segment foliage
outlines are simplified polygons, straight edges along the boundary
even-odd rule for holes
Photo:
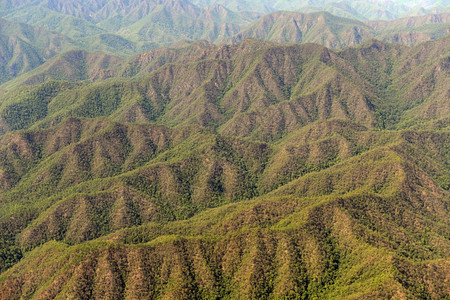
[[[119,59],[76,51],[64,56],[84,76],[67,81],[50,81],[4,93],[0,108],[0,201],[0,299],[34,298],[157,298],[296,299],[381,298],[440,299],[448,296],[445,278],[448,268],[450,226],[448,216],[450,161],[448,124],[442,111],[422,109],[444,105],[447,79],[442,59],[448,38],[410,48],[371,41],[357,47],[335,52],[318,45],[278,45],[249,39],[238,45],[220,47],[198,42],[182,48],[153,51],[152,64],[144,56],[126,63]],[[119,76],[96,82],[85,82],[90,61],[102,61]],[[408,80],[421,71],[423,76],[414,81]]]

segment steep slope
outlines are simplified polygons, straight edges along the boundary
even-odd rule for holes
[[[46,126],[69,115],[86,117],[111,116],[122,121],[137,121],[137,112],[142,120],[158,120],[170,125],[194,124],[219,127],[221,132],[243,136],[253,136],[269,140],[280,137],[284,133],[297,129],[310,122],[336,117],[353,119],[369,127],[376,126],[377,121],[371,106],[376,97],[371,86],[362,81],[357,87],[354,82],[358,78],[358,74],[351,71],[344,76],[334,67],[349,68],[348,63],[327,49],[316,45],[294,46],[280,46],[250,40],[236,46],[213,47],[206,51],[199,48],[202,54],[198,60],[165,65],[148,75],[135,81],[120,79],[87,85],[76,86],[54,94],[45,101],[35,94],[47,93],[48,88],[43,86],[28,90],[18,99],[17,95],[20,91],[15,90],[5,95],[1,111],[3,123],[10,128],[24,128],[41,119],[39,126]],[[29,105],[42,105],[42,115],[29,114]],[[342,92],[336,94],[332,91],[337,89]],[[32,123],[24,124],[28,118]]]
[[[121,26],[118,33],[136,42],[147,44],[144,48],[156,48],[156,46],[168,46],[182,39],[190,39],[194,40],[201,39],[207,39],[213,41],[224,36],[229,36],[238,32],[240,28],[238,24],[229,22],[238,20],[236,15],[230,11],[227,11],[222,15],[214,13],[214,10],[203,10],[194,6],[185,6],[188,4],[181,4],[168,6],[166,3],[162,5],[158,3],[155,7],[148,9],[148,13],[138,19],[134,17],[134,13],[130,11],[130,16],[119,17],[128,23]],[[101,24],[107,28],[118,22],[114,19],[109,19]]]
[[[420,42],[442,38],[449,31],[448,14],[433,15],[401,19],[389,22],[375,21],[363,23],[353,20],[337,17],[327,13],[302,14],[291,12],[277,12],[266,16],[242,29],[245,25],[258,18],[258,14],[233,12],[220,5],[214,5],[201,8],[184,1],[155,1],[149,2],[136,0],[130,5],[112,1],[106,3],[89,4],[86,8],[80,9],[87,3],[78,2],[65,8],[66,3],[37,2],[32,5],[24,2],[14,9],[5,11],[6,17],[40,26],[43,28],[2,20],[2,57],[3,63],[0,82],[5,82],[37,67],[56,54],[74,47],[92,51],[102,51],[123,57],[165,45],[171,45],[180,40],[204,39],[217,43],[240,42],[247,37],[286,43],[316,43],[334,48],[339,48],[359,44],[368,39],[375,37],[383,41],[414,45]],[[45,30],[57,31],[66,35],[59,35]]]
[[[116,229],[146,221],[143,212],[154,218],[159,215],[153,206],[145,206],[152,201],[136,191],[124,189],[110,183],[111,190],[96,195],[81,195],[58,202],[22,232],[19,239],[27,247],[49,239],[61,240],[65,243],[50,242],[26,255],[25,259],[0,277],[2,298],[14,299],[25,295],[56,298],[73,297],[123,298],[144,297],[158,298],[225,297],[249,299],[261,297],[283,297],[299,295],[332,299],[338,295],[348,297],[405,297],[413,299],[446,297],[445,283],[448,266],[446,260],[449,254],[447,208],[449,194],[435,183],[416,162],[420,161],[408,148],[420,149],[412,137],[419,138],[420,134],[406,132],[387,142],[323,170],[305,175],[263,197],[206,211],[185,221],[162,224],[152,223],[123,230],[86,244],[69,246],[74,243],[97,236],[108,232],[106,228]],[[448,159],[448,153],[441,156],[440,151],[449,137],[447,133],[423,144],[437,150],[430,158]],[[150,175],[141,176],[155,182]]]
[[[15,89],[3,95],[4,100],[0,108],[1,128],[5,131],[33,126],[48,127],[69,116],[89,117],[110,116],[116,120],[130,122],[152,120],[171,126],[193,124],[215,128],[222,133],[240,136],[251,136],[265,141],[275,140],[314,121],[335,118],[351,120],[369,128],[393,128],[400,122],[407,126],[413,126],[420,118],[415,116],[414,111],[421,112],[420,105],[431,106],[429,117],[422,120],[445,119],[446,115],[445,104],[448,93],[448,67],[445,62],[448,55],[447,38],[410,48],[369,41],[357,48],[349,48],[338,53],[314,44],[285,46],[251,40],[247,40],[238,45],[217,47],[207,43],[195,43],[184,48],[164,49],[152,51],[134,58],[119,68],[122,63],[101,70],[93,68],[88,78],[95,79],[96,74],[113,75],[117,72],[117,78],[90,84],[68,85],[66,89],[53,91],[52,84],[35,87],[31,89]],[[30,112],[29,106],[41,107],[37,112]],[[46,100],[40,95],[50,95]],[[129,81],[130,75],[136,79]]]
[[[313,0],[305,1],[283,0],[274,1],[266,0],[262,1],[252,0],[243,0],[239,1],[233,0],[229,1],[219,0],[194,0],[193,3],[203,6],[219,3],[235,11],[257,11],[265,14],[280,10],[291,11],[310,12],[327,11],[341,17],[348,17],[352,19],[367,20],[392,20],[407,16],[415,16],[430,13],[437,13],[448,12],[449,1],[434,1],[422,0],[414,1],[392,0],[371,0],[373,1],[347,0],[340,1],[332,0]]]
[[[77,41],[82,48],[89,51],[99,50],[118,55],[127,56],[163,46],[169,46],[181,40],[192,40],[205,39],[212,42],[239,42],[248,37],[258,38],[272,41],[296,43],[305,42],[313,42],[329,47],[340,48],[358,44],[363,40],[374,37],[387,41],[412,45],[424,41],[443,37],[448,31],[448,14],[444,14],[390,22],[374,21],[364,24],[353,19],[365,20],[374,18],[363,16],[368,14],[364,7],[368,6],[369,11],[375,10],[380,17],[375,19],[397,19],[409,6],[404,3],[395,3],[391,1],[376,1],[369,3],[358,1],[336,3],[332,1],[301,3],[279,1],[275,4],[269,1],[263,3],[245,2],[236,3],[215,1],[198,3],[201,7],[184,0],[145,1],[141,0],[124,1],[120,0],[106,0],[93,2],[87,1],[26,1],[4,5],[0,12],[5,18],[26,23],[64,34]],[[278,11],[281,9],[296,10],[301,7],[303,12],[309,12],[326,10],[339,16],[334,16],[327,13],[319,12],[304,14],[294,12]],[[414,9],[421,4],[414,4]],[[264,9],[254,8],[255,5]],[[264,13],[270,13],[262,18]]]
[[[100,52],[96,52],[92,53],[81,50],[72,50],[55,56],[40,66],[25,74],[15,79],[10,81],[2,86],[6,90],[22,85],[34,85],[52,80],[77,81],[90,81],[103,80],[114,76],[121,67],[123,59]]]
[[[276,12],[263,17],[247,27],[230,40],[235,43],[249,37],[277,42],[298,43],[317,43],[328,47],[337,48],[359,44],[362,39],[366,39],[371,36],[371,31],[368,26],[358,21],[337,17],[325,12],[307,14],[303,14],[294,12]]]
[[[3,14],[8,18],[60,32],[76,39],[80,39],[79,43],[87,50],[102,50],[109,51],[114,54],[123,54],[128,55],[163,46],[168,46],[182,39],[207,39],[211,41],[230,36],[238,32],[242,26],[258,18],[259,14],[244,12],[234,12],[221,5],[213,5],[202,8],[196,6],[185,0],[146,1],[142,0],[125,1],[113,0],[103,1],[77,1],[73,2],[61,1],[25,1],[3,9]],[[101,44],[94,44],[99,39],[103,40]]]
[[[450,13],[450,7],[448,6],[435,6],[437,7],[429,8],[427,9],[422,7],[420,8],[413,9],[405,13],[402,17],[422,16],[430,14],[437,14],[446,13]]]
[[[5,10],[5,19],[13,19],[17,21],[39,27],[49,31],[55,31],[65,35],[73,39],[105,33],[107,32],[90,22],[82,18],[78,18],[74,16],[65,14],[51,9],[41,5],[40,6],[29,4],[22,6],[11,11]]]
[[[388,42],[394,42],[409,45],[413,45],[418,44],[424,41],[439,39],[447,35],[450,29],[450,14],[445,13],[443,14],[433,14],[415,17],[403,18],[388,22],[378,21],[374,21],[366,22],[368,25],[375,29],[376,33],[375,34],[380,40]]]
[[[416,47],[409,50],[404,56],[396,68],[393,78],[394,86],[398,86],[397,90],[391,88],[390,93],[394,95],[393,99],[401,96],[404,102],[401,109],[410,109],[402,118],[402,123],[407,126],[415,121],[420,123],[429,120],[448,120],[449,112],[448,99],[450,99],[450,92],[449,85],[450,83],[448,59],[450,55],[450,50],[447,46],[450,40],[450,36],[448,35],[444,38],[431,43],[424,43]],[[422,62],[427,61],[424,65],[418,61]]]
[[[448,102],[448,37],[410,47],[370,40],[357,47],[334,51],[319,45],[284,45],[248,39],[237,45],[216,46],[208,42],[180,43],[178,47],[157,49],[127,60],[97,53],[71,51],[46,63],[43,71],[29,76],[41,84],[13,88],[2,95],[0,110],[0,298],[165,299],[219,298],[240,299],[278,298],[361,299],[373,298],[442,299],[448,297],[450,168]],[[54,81],[58,75],[67,80]]]
[[[246,0],[239,1],[233,0],[228,1],[212,0],[214,1],[208,0],[193,0],[192,3],[201,6],[207,6],[217,4],[223,5],[230,9],[234,11],[255,12],[262,13],[260,14],[265,14],[273,12],[276,10],[273,6],[273,1],[267,0],[260,1]]]
[[[341,17],[363,21],[368,19],[362,15],[355,9],[345,2],[333,2],[320,6],[308,6],[300,8],[298,12],[306,14],[307,13],[311,13],[325,11],[330,13],[336,16]]]
[[[234,36],[223,41],[237,43],[248,37],[277,42],[290,43],[315,43],[334,48],[340,48],[357,45],[366,40],[376,38],[386,42],[394,42],[406,45],[415,45],[422,42],[442,38],[448,33],[450,27],[449,22],[449,14],[443,14],[404,18],[391,21],[357,21],[353,19],[338,17],[325,12],[319,12],[306,14],[294,12],[276,12],[265,16],[249,25]]]
[[[336,16],[365,21],[371,20],[375,23],[380,22],[382,23],[388,21],[395,21],[402,18],[441,14],[446,14],[450,13],[450,6],[438,6],[430,7],[424,3],[422,4],[430,8],[424,8],[424,6],[414,6],[417,8],[407,8],[404,12],[400,12],[387,14],[384,7],[378,10],[378,12],[374,14],[365,12],[354,6],[357,1],[348,2],[343,1],[339,2],[333,2],[322,5],[312,6],[305,6],[296,11],[303,13],[308,13],[326,11]],[[386,16],[390,20],[385,20]]]
[[[105,51],[114,55],[127,56],[133,55],[140,51],[135,43],[113,32],[108,31],[87,20],[58,12],[43,6],[37,6],[30,5],[8,13],[5,18],[10,19],[42,28],[48,31],[55,31],[64,35],[72,39],[77,46],[88,51]]]
[[[47,32],[39,28],[33,27],[25,24],[7,21],[0,18],[0,82],[2,83],[27,72],[38,66],[61,50],[69,48],[74,43],[68,38],[59,34]]]

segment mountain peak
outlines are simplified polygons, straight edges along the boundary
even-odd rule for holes
[[[291,299],[448,299],[449,218],[450,178],[449,34],[445,15],[365,22],[332,14],[363,17],[374,13],[390,19],[404,12],[406,1],[309,1],[303,12],[280,11],[267,15],[243,11],[297,9],[300,2],[282,0],[271,3],[267,1],[159,0],[21,0],[0,2],[0,13],[7,18],[16,18],[25,24],[0,20],[0,83],[0,125],[0,299]]]

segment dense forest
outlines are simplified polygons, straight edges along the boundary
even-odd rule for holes
[[[400,0],[353,1],[155,0],[20,0],[0,2],[0,299],[450,299],[450,30],[448,1]]]
[[[449,36],[412,47],[370,40],[356,47],[333,50],[316,44],[286,45],[249,39],[235,45],[217,46],[205,41],[154,50],[128,59],[76,50],[57,57],[5,85],[0,108],[0,272],[0,299],[38,298],[117,299],[165,298],[292,299],[443,299],[448,297],[450,167]]]

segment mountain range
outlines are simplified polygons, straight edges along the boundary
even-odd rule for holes
[[[172,125],[186,124],[213,125],[230,133],[244,135],[258,129],[249,126],[235,129],[235,123],[249,122],[259,124],[268,124],[262,121],[254,122],[265,116],[269,118],[268,110],[277,115],[287,113],[303,117],[285,121],[295,128],[323,117],[344,117],[359,121],[370,127],[385,127],[370,108],[376,107],[384,115],[412,109],[418,104],[423,105],[425,94],[429,100],[426,104],[443,107],[434,110],[428,118],[434,119],[446,115],[445,105],[438,102],[448,96],[446,72],[449,36],[431,43],[422,44],[415,48],[383,43],[375,40],[366,41],[356,52],[353,47],[336,52],[315,44],[309,44],[302,47],[291,45],[272,49],[272,44],[250,39],[234,46],[229,45],[217,46],[205,41],[178,48],[163,48],[144,53],[128,60],[99,53],[72,51],[56,57],[28,74],[15,80],[9,92],[4,93],[0,113],[4,131],[25,128],[26,118],[39,120],[43,126],[65,116],[86,116],[84,110],[94,116],[104,115],[103,110],[96,112],[96,105],[103,103],[100,97],[94,103],[90,98],[96,90],[107,89],[123,101],[108,108],[109,114],[115,114],[118,120],[126,121],[134,114],[133,121],[169,120]],[[30,88],[16,88],[24,84],[44,83],[50,79],[76,82],[80,80],[96,81],[93,85],[64,84],[65,88],[61,92],[59,83],[54,91],[65,95],[57,98],[64,103],[53,102],[51,112],[41,116],[34,116],[26,112],[34,97],[29,98]],[[416,51],[427,57],[427,65],[415,66],[410,57],[417,56]],[[336,96],[342,99],[333,104],[333,89],[350,96]],[[305,106],[304,100],[312,95],[316,102]],[[281,135],[283,131],[269,125],[275,136]],[[8,110],[14,110],[13,119],[9,118]],[[23,106],[26,110],[23,115],[18,108]],[[22,98],[26,101],[22,104],[16,100]],[[259,137],[272,135],[268,131]],[[356,102],[346,103],[346,98]],[[23,90],[28,92],[19,98]],[[316,107],[318,103],[323,103],[323,107]],[[132,101],[125,106],[128,98]],[[53,94],[53,87],[48,93]],[[433,50],[427,49],[431,44]],[[45,104],[47,100],[36,105]],[[399,104],[394,102],[403,99]]]
[[[293,1],[215,0],[0,0],[0,299],[448,299],[450,275],[450,31],[448,0]]]
[[[66,50],[70,47],[71,43],[70,39],[60,34],[47,32],[46,31],[26,24],[11,22],[0,19],[0,63],[1,61],[0,79],[1,83],[7,81],[19,75],[27,72],[35,68],[51,57],[60,52]]]
[[[0,268],[0,299],[38,298],[119,299],[153,298],[176,299],[208,298],[249,299],[287,298],[352,299],[388,298],[409,299],[442,299],[448,296],[447,285],[450,253],[448,211],[450,167],[449,136],[450,115],[449,36],[413,46],[386,43],[370,39],[357,46],[336,50],[316,44],[282,44],[246,38],[235,45],[216,45],[206,41],[184,42],[169,48],[156,49],[128,58],[76,50],[55,56],[42,65],[5,86],[0,107]]]
[[[425,41],[438,39],[445,36],[449,30],[449,14],[445,13],[403,18],[391,21],[361,21],[340,17],[323,12],[305,14],[297,12],[275,12],[264,16],[260,13],[241,11],[233,11],[219,4],[202,7],[197,6],[185,0],[143,1],[134,0],[126,5],[120,1],[22,1],[6,2],[0,6],[1,24],[2,49],[0,53],[3,64],[0,74],[0,83],[6,82],[39,66],[58,53],[78,49],[89,51],[100,51],[122,57],[127,57],[163,46],[172,46],[184,40],[189,41],[203,39],[219,44],[239,43],[247,37],[251,37],[270,41],[292,43],[316,43],[333,48],[340,48],[357,45],[366,40],[376,38],[385,42],[393,42],[412,45]]]
[[[353,45],[357,45],[366,40],[374,38],[387,42],[394,42],[409,45],[413,45],[418,43],[443,37],[449,32],[450,14],[430,15],[399,19],[392,21],[373,21],[363,22],[355,20],[337,17],[325,12],[305,14],[290,12],[276,12],[265,16],[254,22],[234,36],[223,40],[235,43],[247,37],[286,43],[314,43],[333,48],[342,48]]]
[[[327,11],[339,16],[362,20],[392,20],[408,16],[417,16],[425,14],[448,12],[449,1],[410,1],[396,0],[390,1],[380,0],[362,1],[310,0],[299,1],[287,0],[280,0],[276,1],[266,0],[262,1],[248,0],[243,0],[239,1],[233,0],[229,1],[219,0],[194,0],[193,3],[202,6],[206,6],[216,4],[220,4],[234,11],[257,11],[265,14],[277,11],[297,11],[305,13],[310,12]]]

